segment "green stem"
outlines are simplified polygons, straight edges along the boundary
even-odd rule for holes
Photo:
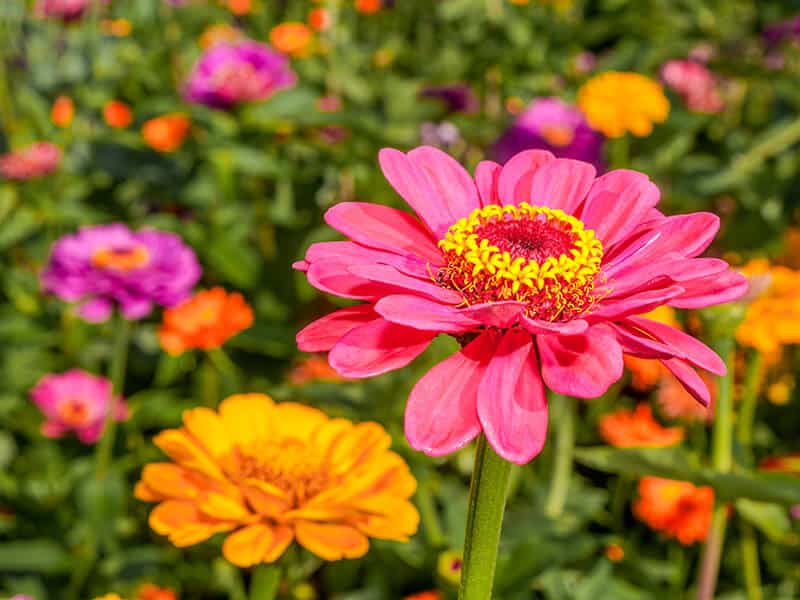
[[[733,419],[732,396],[734,357],[733,339],[727,338],[718,342],[716,349],[725,360],[727,367],[727,374],[719,379],[719,389],[715,405],[712,441],[712,467],[719,472],[729,472],[732,466]],[[713,514],[711,527],[703,549],[698,584],[698,600],[713,600],[718,576],[721,553],[723,548],[727,518],[727,505],[718,501]]]
[[[461,580],[458,596],[459,600],[489,600],[491,596],[510,471],[511,464],[497,455],[489,446],[483,433],[478,439],[470,492]]]
[[[737,439],[742,446],[748,450],[752,444],[753,425],[754,423],[758,396],[758,392],[762,377],[763,371],[763,355],[756,350],[751,356],[747,367],[742,398],[739,407],[739,416],[737,424]]]
[[[566,502],[573,466],[573,457],[575,441],[575,408],[574,401],[570,398],[554,394],[550,403],[554,410],[555,424],[554,433],[556,437],[554,465],[545,510],[546,515],[552,518],[558,518],[563,512]]]
[[[250,587],[249,600],[274,600],[277,596],[280,585],[281,577],[281,569],[277,565],[271,564],[260,564],[254,568],[251,579]]]
[[[748,600],[762,600],[760,569],[757,540],[753,526],[745,522],[740,522],[741,537],[740,538],[740,547],[744,571],[745,586]]]
[[[434,548],[443,547],[446,543],[446,537],[442,529],[439,519],[436,506],[431,489],[430,476],[420,481],[416,493],[416,503],[419,510],[424,529],[429,545]]]
[[[123,392],[129,342],[132,328],[130,321],[120,317],[117,322],[117,327],[113,344],[109,372],[114,398],[121,396]],[[116,406],[111,404],[107,413],[102,436],[96,450],[96,478],[101,479],[105,478],[112,459],[117,423],[115,416]]]
[[[219,372],[208,354],[207,359],[202,366],[201,373],[202,394],[204,405],[210,407],[215,407],[219,400]]]
[[[609,159],[611,168],[630,168],[630,138],[628,134],[623,134],[625,135],[609,141]]]

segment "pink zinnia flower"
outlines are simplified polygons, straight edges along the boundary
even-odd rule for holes
[[[26,180],[47,175],[56,170],[61,158],[61,149],[53,143],[40,141],[19,150],[0,155],[0,176],[12,180]]]
[[[656,209],[660,191],[643,173],[616,169],[598,178],[592,165],[572,159],[556,159],[548,151],[532,150],[518,154],[503,166],[487,160],[478,165],[474,179],[453,159],[435,148],[421,147],[407,153],[384,148],[378,157],[386,178],[421,218],[382,205],[346,202],[327,210],[326,222],[351,240],[313,244],[297,266],[317,289],[364,303],[337,311],[307,326],[297,336],[299,348],[309,352],[329,351],[329,363],[343,376],[355,378],[373,376],[406,366],[440,333],[451,334],[463,348],[430,370],[413,388],[406,409],[405,430],[412,447],[434,456],[454,452],[483,431],[492,447],[506,460],[525,464],[541,451],[547,430],[546,386],[555,392],[583,398],[599,397],[623,374],[623,353],[660,360],[702,404],[709,402],[709,393],[693,366],[720,374],[726,371],[723,361],[703,343],[669,326],[636,315],[666,304],[687,309],[735,300],[746,291],[746,279],[717,258],[696,258],[710,244],[720,224],[714,214],[698,213],[668,217]]]
[[[711,113],[717,113],[723,110],[724,104],[719,89],[717,80],[713,73],[703,64],[690,60],[669,60],[661,67],[661,78],[667,86],[680,96],[689,109],[694,112]]]
[[[108,379],[90,374],[78,369],[73,369],[61,374],[49,374],[42,377],[30,393],[32,399],[46,417],[41,429],[43,435],[55,438],[60,437],[70,431],[74,432],[80,441],[86,444],[93,444],[100,438],[108,412],[112,409],[114,418],[118,421],[124,421],[128,415],[127,406],[121,397],[112,398],[112,384]]]

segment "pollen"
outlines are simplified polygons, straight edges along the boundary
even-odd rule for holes
[[[461,292],[464,306],[491,302],[513,300],[526,303],[528,317],[551,321],[569,320],[589,310],[597,300],[596,286],[599,282],[600,268],[604,248],[591,229],[586,229],[580,220],[557,209],[521,203],[520,205],[491,205],[477,209],[451,226],[439,245],[447,261],[434,276],[439,285]]]

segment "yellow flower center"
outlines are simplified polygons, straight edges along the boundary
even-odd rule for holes
[[[491,205],[473,210],[471,214],[452,225],[439,244],[447,262],[434,276],[439,285],[461,292],[464,306],[498,301],[513,300],[526,303],[528,316],[549,321],[568,320],[588,310],[596,301],[595,287],[603,255],[602,244],[580,220],[557,209],[522,203],[518,205]]]
[[[129,247],[106,247],[98,249],[91,257],[91,264],[97,268],[123,272],[127,272],[144,266],[149,262],[150,258],[149,253],[143,245],[136,245]]]
[[[63,423],[73,427],[79,427],[85,425],[88,421],[89,413],[87,405],[83,399],[76,397],[70,397],[63,400],[58,406],[58,411],[59,417]]]
[[[543,126],[540,131],[540,136],[551,145],[557,147],[565,147],[572,143],[574,139],[574,129],[568,126],[555,124],[553,125]]]

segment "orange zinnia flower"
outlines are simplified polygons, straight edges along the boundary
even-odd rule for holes
[[[377,13],[382,7],[382,0],[356,0],[355,7],[357,11],[363,14],[370,14]]]
[[[169,354],[177,355],[191,349],[200,349],[207,350],[220,347],[231,337],[250,327],[253,322],[253,311],[240,293],[227,293],[221,286],[198,292],[192,298],[164,311],[163,325],[159,330],[159,338],[162,346]]]
[[[142,127],[142,134],[147,144],[152,148],[158,151],[167,153],[175,151],[181,146],[189,131],[190,123],[188,117],[181,113],[172,113],[151,119],[145,122]]]
[[[331,367],[325,355],[312,355],[299,362],[291,371],[289,375],[289,381],[294,384],[299,385],[318,381],[333,382],[340,382],[346,380],[342,376]]]
[[[437,590],[428,590],[416,594],[410,595],[405,597],[404,600],[440,600],[442,597],[441,593]]]
[[[283,53],[297,57],[306,55],[310,47],[313,35],[311,29],[303,23],[297,22],[286,22],[276,26],[270,31],[269,38],[270,43],[274,48]]]
[[[74,103],[70,97],[62,95],[57,98],[54,102],[51,109],[51,121],[57,126],[63,128],[69,127],[74,117],[75,111]]]
[[[308,16],[308,23],[311,28],[317,31],[323,31],[329,28],[331,23],[330,13],[325,8],[316,8],[309,11]]]
[[[126,128],[132,123],[132,112],[129,106],[123,102],[116,100],[112,100],[105,103],[103,110],[103,116],[106,123],[113,128]]]
[[[227,4],[228,8],[232,14],[239,16],[243,16],[249,14],[252,10],[252,0],[227,0]]]
[[[599,426],[601,437],[608,443],[617,447],[662,447],[674,445],[682,441],[684,437],[684,430],[680,427],[662,427],[654,418],[649,404],[640,403],[634,411],[622,410],[603,416],[600,421]]]
[[[137,595],[137,600],[176,600],[177,596],[174,590],[167,588],[162,588],[151,583],[146,583],[139,588]]]
[[[639,498],[633,505],[634,515],[652,528],[661,532],[685,545],[704,540],[709,530],[714,499],[713,489],[708,486],[696,487],[692,483],[647,476],[639,481]]]
[[[150,514],[149,525],[180,548],[199,543],[220,532],[230,532],[223,545],[223,556],[236,566],[245,567],[278,559],[293,540],[325,560],[361,557],[369,548],[368,537],[404,541],[418,529],[419,514],[409,500],[416,488],[416,481],[402,458],[388,449],[392,439],[378,423],[355,424],[345,419],[331,419],[317,409],[294,403],[276,404],[264,394],[233,395],[222,402],[217,412],[208,408],[198,408],[184,412],[182,428],[166,430],[155,437],[155,443],[175,461],[146,465],[134,492],[138,499],[159,503]]]

